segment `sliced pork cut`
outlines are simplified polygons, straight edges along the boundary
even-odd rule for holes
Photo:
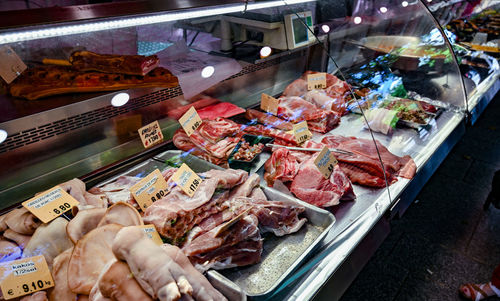
[[[70,221],[66,227],[66,231],[69,238],[74,244],[79,240],[87,233],[96,228],[99,223],[105,214],[108,209],[102,208],[88,208],[90,209],[79,210],[76,216]]]
[[[213,120],[204,120],[197,130],[202,136],[210,142],[215,144],[219,141],[224,139],[224,138],[233,136],[237,134],[241,129],[241,125],[238,124],[228,119],[218,117]]]
[[[68,284],[68,264],[72,254],[73,248],[71,248],[66,250],[54,258],[52,269],[52,274],[55,286],[49,293],[49,301],[56,301],[60,300],[67,301],[77,300],[77,295],[70,290]]]
[[[203,136],[197,131],[196,131],[191,134],[190,139],[193,144],[200,149],[206,152],[211,156],[221,159],[227,159],[230,154],[238,142],[240,138],[238,137],[227,137],[222,140],[220,140],[216,143],[211,142]]]
[[[29,235],[33,234],[38,227],[43,223],[24,207],[22,207],[13,210],[6,214],[4,221],[9,228],[14,231],[20,234]]]
[[[239,185],[233,188],[230,193],[229,198],[230,199],[241,196],[246,197],[250,195],[254,188],[259,186],[260,180],[260,176],[257,174],[251,174],[250,176]]]
[[[185,234],[206,217],[226,209],[229,205],[225,203],[227,196],[227,192],[221,192],[214,194],[219,182],[216,178],[203,180],[193,197],[190,197],[181,190],[179,186],[175,186],[165,197],[155,202],[147,208],[144,214],[143,219],[146,224],[153,224],[162,236],[169,239],[175,244],[180,244],[185,237]]]
[[[305,100],[314,104],[321,109],[334,111],[341,115],[343,115],[346,111],[347,106],[345,101],[344,101],[343,97],[339,96],[335,97],[332,97],[322,90],[312,90],[307,92],[304,96]]]
[[[277,117],[269,113],[264,112],[252,109],[247,109],[245,114],[245,118],[249,120],[254,120],[264,125],[273,127],[274,128],[286,131],[291,131],[293,128],[293,123],[287,121],[283,119]]]
[[[203,159],[214,164],[225,167],[228,167],[227,158],[218,158],[213,156],[207,152],[197,147],[190,139],[187,135],[184,130],[178,129],[174,134],[173,138],[173,142],[176,147],[180,150],[190,153],[192,155]]]
[[[8,229],[3,233],[3,237],[15,242],[20,248],[24,249],[24,248],[28,243],[32,236],[30,235],[26,235],[20,234],[16,232],[11,230],[12,229]]]
[[[120,202],[113,205],[107,209],[104,215],[97,226],[98,227],[109,224],[118,224],[124,226],[135,226],[144,225],[143,221],[138,211],[134,207],[127,203]]]
[[[103,186],[99,187],[95,187],[89,190],[89,192],[98,195],[105,195],[111,204],[115,204],[120,202],[129,203],[135,207],[139,207],[137,203],[130,192],[130,188],[139,182],[142,178],[130,176],[120,176],[114,181]]]
[[[242,129],[248,134],[257,135],[271,137],[275,139],[274,143],[277,144],[293,146],[297,145],[295,137],[292,133],[283,131],[278,129],[271,128],[270,126],[264,126],[259,124],[254,126],[247,126]]]
[[[297,173],[299,169],[299,164],[297,158],[291,154],[289,150],[284,148],[279,148],[273,152],[271,157],[266,161],[265,166],[265,170],[264,179],[271,188],[276,180],[280,180],[284,182],[292,181]]]
[[[346,175],[342,171],[338,165],[336,165],[329,179],[325,179],[322,174],[314,163],[314,161],[318,154],[315,154],[309,159],[301,164],[298,172],[291,184],[290,189],[299,199],[319,207],[329,207],[339,204],[340,200],[347,200],[354,199],[354,195],[351,183]]]
[[[278,108],[278,117],[296,123],[303,121],[307,121],[308,127],[309,129],[323,133],[325,133],[333,129],[340,121],[340,115],[337,113],[330,110],[325,110],[317,108],[315,105],[299,97],[283,97],[279,99],[280,102]]]
[[[217,182],[217,188],[228,189],[232,188],[245,182],[248,178],[248,174],[245,170],[231,169],[221,170],[213,169],[199,174],[202,178],[211,179],[215,179]]]

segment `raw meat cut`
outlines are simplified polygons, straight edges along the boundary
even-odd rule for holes
[[[190,141],[200,149],[204,151],[210,155],[219,159],[227,159],[234,148],[237,144],[240,138],[238,137],[226,137],[225,139],[221,140],[216,143],[212,143],[203,136],[197,131],[193,132],[190,137]]]
[[[274,143],[277,144],[293,146],[297,145],[295,138],[295,136],[291,133],[276,129],[274,129],[269,126],[264,126],[259,124],[254,126],[247,126],[243,128],[244,132],[250,134],[271,137],[275,139]]]
[[[73,247],[73,242],[67,237],[66,228],[69,222],[62,217],[58,217],[50,222],[51,223],[41,225],[35,232],[23,251],[23,258],[39,255],[44,255],[48,266],[51,267],[54,258],[67,249]]]
[[[193,296],[195,300],[204,301],[216,301],[220,300],[223,301],[227,299],[210,284],[210,283],[199,271],[195,269],[187,257],[182,253],[180,249],[174,246],[167,244],[163,244],[161,247],[167,255],[171,258],[184,270],[186,277],[193,288]]]
[[[133,226],[144,225],[141,217],[138,211],[134,207],[127,203],[119,202],[109,207],[97,226],[98,227],[108,224],[118,224],[124,226]]]
[[[2,239],[0,239],[0,260],[3,261],[9,261],[17,259],[21,257],[22,251],[15,243]]]
[[[100,54],[89,51],[77,51],[72,53],[69,59],[70,62],[75,69],[82,71],[96,71],[108,73],[118,73],[144,76],[159,65],[159,58],[155,55],[148,56],[136,55],[124,55],[104,54]]]
[[[299,164],[295,156],[292,155],[288,149],[283,148],[279,148],[273,152],[271,157],[266,161],[265,166],[265,170],[264,179],[271,188],[276,180],[280,180],[283,182],[292,181],[299,169]]]
[[[350,200],[355,198],[351,183],[348,178],[340,169],[340,166],[336,165],[329,179],[325,179],[322,174],[316,166],[314,162],[318,154],[315,154],[309,159],[301,164],[298,172],[294,178],[290,187],[291,192],[300,199],[311,204],[321,207],[329,207],[339,204],[340,200]]]
[[[295,96],[302,96],[308,92],[307,86],[307,82],[304,78],[299,78],[294,81],[286,87],[282,95],[282,96],[286,97]]]
[[[175,244],[180,244],[185,238],[186,233],[194,227],[198,223],[209,216],[227,208],[229,204],[225,204],[227,193],[220,192],[214,194],[218,184],[218,179],[204,179],[191,199],[181,190],[179,186],[175,186],[165,197],[155,202],[147,208],[144,214],[143,219],[146,224],[153,224],[162,236],[171,240]]]
[[[331,110],[336,112],[341,115],[345,114],[347,107],[346,103],[342,97],[338,96],[336,97],[332,97],[322,90],[311,90],[304,95],[305,100],[314,104],[319,108],[326,110]]]
[[[139,207],[138,206],[130,191],[130,188],[142,179],[138,177],[128,176],[120,176],[114,181],[103,186],[99,187],[94,187],[89,190],[90,193],[97,195],[104,195],[108,199],[110,204],[115,204],[121,202],[129,203],[135,207]]]
[[[257,174],[251,174],[248,178],[239,185],[233,188],[230,193],[229,198],[229,199],[233,199],[233,198],[242,196],[245,197],[249,196],[255,187],[259,186],[260,180],[260,176]]]
[[[397,181],[397,176],[399,176],[411,179],[414,175],[416,171],[416,166],[413,160],[410,156],[399,157],[389,152],[389,150],[378,141],[376,149],[375,144],[372,140],[353,137],[336,136],[332,135],[323,138],[322,142],[331,147],[348,151],[353,153],[353,155],[346,155],[338,154],[337,158],[340,163],[341,168],[350,176],[352,181],[362,185],[374,187],[385,187],[384,171],[389,185]],[[377,154],[377,147],[383,163],[384,169],[382,167]]]
[[[174,108],[169,110],[167,114],[171,119],[177,120],[182,117],[182,115],[186,113],[191,107],[193,107],[197,110],[201,109],[207,106],[218,103],[220,101],[217,99],[206,96],[202,96],[201,98],[193,102],[186,105],[181,105],[186,103],[187,101],[183,99],[176,103],[172,103],[174,104]],[[181,102],[183,103],[178,103]]]
[[[176,147],[180,150],[190,153],[191,155],[199,157],[207,161],[217,165],[224,166],[228,166],[227,158],[217,158],[211,155],[207,152],[197,147],[190,139],[187,135],[184,130],[178,129],[174,134],[173,138],[173,142]]]
[[[101,276],[97,284],[100,291],[103,296],[112,300],[129,301],[142,300],[146,301],[153,300],[142,288],[135,279],[130,269],[126,263],[122,261],[115,261],[110,264]]]
[[[59,186],[76,199],[79,203],[78,208],[80,209],[92,207],[105,208],[107,207],[107,200],[103,197],[99,195],[95,195],[86,191],[86,187],[84,182],[76,178],[72,179],[72,180],[59,184]]]
[[[40,291],[33,293],[33,294],[22,297],[19,301],[46,301],[48,300],[45,291]]]
[[[52,269],[52,274],[55,286],[49,293],[49,301],[65,300],[64,301],[76,300],[77,295],[70,290],[68,284],[68,264],[72,254],[73,248],[71,248],[66,250],[54,258]]]
[[[116,224],[109,224],[97,228],[91,231],[78,241],[73,250],[68,267],[68,275],[72,275],[68,279],[68,285],[72,292],[82,294],[89,295],[92,288],[95,284],[102,269],[109,261],[115,259],[111,247],[116,234],[124,227]]]
[[[24,207],[22,207],[13,210],[6,214],[4,220],[7,226],[12,230],[20,234],[28,235],[33,234],[38,227],[43,223]]]
[[[135,278],[140,285],[151,297],[163,300],[178,300],[182,294],[192,295],[193,289],[186,276],[184,270],[157,245],[150,239],[146,235],[143,230],[137,227],[125,227],[117,234],[112,247],[113,252],[117,258],[126,261]]]
[[[78,211],[77,215],[70,221],[66,227],[66,231],[69,238],[74,244],[79,240],[86,234],[97,227],[97,226],[108,209],[102,208],[91,208]]]
[[[340,115],[334,111],[319,109],[313,104],[299,97],[283,97],[279,99],[280,102],[278,108],[278,117],[296,123],[306,120],[309,129],[323,133],[325,133],[333,129],[340,121]]]
[[[211,105],[198,110],[197,111],[201,119],[208,119],[212,120],[218,118],[218,117],[227,118],[240,114],[245,112],[245,110],[231,103],[227,102],[222,102],[217,104]]]
[[[31,238],[31,235],[26,235],[20,234],[10,229],[8,229],[3,232],[3,237],[15,242],[20,248],[24,249],[24,248],[28,243]]]
[[[230,169],[222,170],[213,169],[206,172],[199,174],[202,178],[213,179],[217,180],[217,188],[228,189],[232,188],[245,182],[248,178],[248,173],[243,170]]]
[[[273,127],[274,128],[287,131],[291,131],[293,128],[293,123],[286,121],[271,114],[252,109],[247,109],[245,114],[245,118],[249,120],[254,120],[264,125]]]
[[[238,124],[228,119],[218,117],[213,120],[204,120],[197,130],[205,139],[214,144],[226,137],[234,136],[236,134],[241,130],[241,125]]]

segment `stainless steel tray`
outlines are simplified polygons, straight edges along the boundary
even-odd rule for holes
[[[208,277],[213,285],[225,293],[230,300],[254,299],[263,299],[271,296],[280,285],[298,268],[307,260],[330,230],[335,222],[335,217],[329,212],[282,193],[274,189],[260,185],[268,199],[301,205],[306,208],[305,215],[309,220],[302,229],[296,233],[280,237],[272,235],[264,236],[262,259],[260,263],[246,267],[242,267],[219,271],[208,271]],[[177,158],[188,165],[196,172],[202,172],[212,169],[222,169],[222,168],[190,155],[186,155],[181,151],[167,151],[152,159],[156,164]],[[238,286],[244,292],[245,296],[238,295]],[[141,168],[147,168],[146,164]],[[139,171],[135,170],[131,173]]]

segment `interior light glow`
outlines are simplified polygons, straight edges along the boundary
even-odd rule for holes
[[[330,27],[327,25],[325,24],[321,26],[321,28],[324,33],[328,33],[330,31]]]
[[[271,54],[272,50],[269,46],[265,46],[261,48],[260,53],[261,58],[263,58],[267,57]]]
[[[115,107],[119,107],[125,105],[129,100],[130,96],[128,93],[122,92],[124,93],[119,93],[113,96],[111,100],[111,104]]]
[[[1,129],[0,130],[0,143],[3,143],[6,139],[8,135],[6,131]]]
[[[382,6],[383,7],[379,7],[381,8],[379,9],[381,13],[386,13],[388,9],[386,7]]]
[[[410,4],[406,1],[403,1],[401,5],[404,7],[406,7]]]
[[[356,24],[360,24],[362,22],[362,18],[358,16],[354,18],[354,23]]]
[[[213,66],[207,66],[203,68],[201,74],[202,77],[205,78],[211,77],[214,73],[215,69]]]
[[[225,14],[239,12],[254,10],[263,9],[281,6],[285,3],[281,0],[268,1],[249,3],[248,4],[242,3],[218,7],[200,9],[177,12],[167,12],[150,16],[123,18],[119,20],[104,21],[66,26],[54,26],[50,28],[37,29],[33,30],[21,30],[15,33],[0,33],[0,44],[4,44],[43,38],[55,37],[67,34],[75,34],[114,29],[173,21],[196,18]],[[290,5],[317,1],[315,0],[287,0],[286,4]]]
[[[427,0],[428,3],[429,1],[429,3],[433,1],[431,0]]]

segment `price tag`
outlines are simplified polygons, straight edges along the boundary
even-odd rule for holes
[[[179,120],[179,122],[188,136],[190,136],[202,123],[202,121],[197,112],[196,109],[192,106]]]
[[[58,186],[53,187],[55,188],[48,190],[41,194],[22,203],[22,205],[32,213],[39,219],[44,223],[47,223],[79,204],[80,203],[65,191],[65,190]]]
[[[172,178],[175,183],[180,186],[183,191],[191,197],[193,196],[201,183],[202,179],[193,171],[192,171],[187,164],[183,163],[179,169],[173,174]]]
[[[131,187],[130,190],[134,198],[138,202],[139,206],[143,211],[150,206],[157,200],[161,199],[162,197],[166,195],[167,184],[163,176],[160,171],[157,169],[151,173],[140,181]]]
[[[299,145],[312,137],[312,133],[308,130],[307,121],[303,121],[301,122],[293,125],[293,131],[292,129],[296,141]]]
[[[0,76],[5,80],[8,85],[21,74],[27,67],[21,59],[10,46],[4,46],[0,48]]]
[[[7,300],[33,293],[41,290],[45,290],[54,286],[54,282],[43,255],[36,256],[12,261],[0,263],[0,274],[4,279],[0,284],[0,286],[3,296]]]
[[[160,127],[158,121],[155,121],[143,127],[138,130],[142,142],[145,148],[148,148],[163,141],[164,138]]]
[[[267,94],[263,93],[262,92],[261,99],[261,103],[260,108],[264,111],[268,112],[274,115],[277,115],[279,100]]]
[[[314,163],[318,168],[325,178],[326,179],[328,179],[333,171],[334,167],[338,162],[337,160],[331,151],[325,146],[321,151],[315,160]]]
[[[150,224],[148,225],[146,225],[138,226],[143,229],[143,230],[150,239],[158,245],[162,245],[163,243],[163,242],[154,225]]]
[[[327,87],[326,82],[326,73],[317,73],[313,74],[308,74],[307,77],[307,88],[308,90],[319,89],[323,89]]]

